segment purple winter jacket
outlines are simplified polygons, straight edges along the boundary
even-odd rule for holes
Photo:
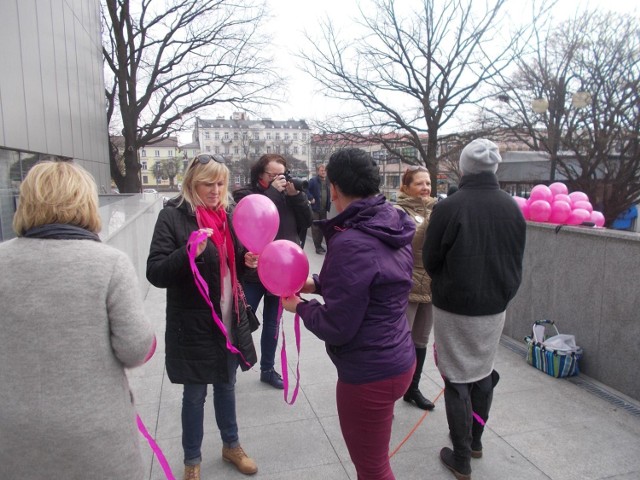
[[[351,384],[362,384],[386,379],[402,374],[414,366],[415,351],[408,326],[406,311],[410,291],[413,260],[411,244],[416,225],[404,212],[395,208],[381,195],[354,201],[340,215],[320,223],[327,242],[327,253],[317,281],[317,293],[323,296],[324,304],[314,300],[298,304],[297,312],[303,320],[306,328],[326,343],[326,349],[337,369],[339,380]]]

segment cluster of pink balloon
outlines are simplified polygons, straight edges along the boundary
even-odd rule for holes
[[[591,222],[598,227],[602,227],[605,222],[604,216],[600,211],[595,211],[586,193],[578,191],[569,193],[565,183],[557,182],[548,186],[541,184],[536,185],[532,190],[529,199],[516,196],[514,198],[526,219],[538,222],[545,222],[557,224],[579,225],[585,222]]]
[[[274,240],[279,227],[279,216],[276,206],[268,197],[258,194],[253,194],[245,197],[239,201],[234,211],[232,219],[235,232],[241,243],[251,252],[259,255],[258,266],[258,274],[262,283],[268,291],[275,295],[285,297],[293,295],[303,287],[309,272],[309,261],[300,246],[293,242],[286,240]]]

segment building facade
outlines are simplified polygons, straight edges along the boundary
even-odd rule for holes
[[[226,160],[232,174],[231,182],[232,187],[248,183],[249,167],[264,154],[280,154],[287,160],[293,176],[306,178],[309,174],[311,157],[309,145],[311,138],[310,130],[305,120],[293,120],[251,119],[244,113],[234,113],[230,118],[218,117],[214,119],[196,118],[191,146],[197,145],[201,153],[221,154]],[[189,152],[194,149],[188,146],[182,150],[187,153],[186,158],[192,158]]]
[[[108,131],[104,99],[104,83],[99,2],[76,0],[61,2],[50,0],[26,1],[19,0],[1,0],[0,5],[0,17],[4,26],[0,29],[0,44],[2,64],[0,79],[0,241],[14,237],[11,225],[17,202],[19,185],[31,166],[43,159],[73,160],[91,172],[102,192],[107,193],[110,186],[110,175],[108,151]]]

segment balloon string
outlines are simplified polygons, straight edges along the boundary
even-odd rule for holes
[[[281,327],[282,331],[281,364],[281,368],[283,380],[284,394],[284,399],[287,404],[292,405],[295,403],[299,391],[300,369],[299,371],[300,357],[300,317],[296,312],[294,319],[294,329],[297,352],[298,356],[296,366],[296,382],[290,402],[287,398],[289,390],[288,367],[286,348],[286,339],[284,326]],[[283,308],[281,298],[279,302],[278,317],[279,323],[282,324],[281,319]]]
[[[161,449],[149,433],[142,420],[139,415],[136,415],[136,420],[138,428],[141,433],[147,440],[153,452],[156,456],[168,480],[176,480],[169,465]]]
[[[247,361],[242,354],[231,342],[226,328],[224,324],[216,314],[214,306],[210,299],[208,286],[206,282],[202,277],[199,272],[196,265],[195,260],[198,244],[207,238],[207,234],[200,231],[194,231],[191,234],[187,244],[187,248],[190,267],[193,274],[195,283],[200,293],[209,306],[211,311],[214,322],[223,334],[226,342],[226,348],[231,352],[239,355],[247,366],[252,366]]]

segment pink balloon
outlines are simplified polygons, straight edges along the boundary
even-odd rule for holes
[[[591,213],[587,210],[578,208],[573,210],[572,211],[567,220],[567,225],[579,225],[586,221],[590,221]]]
[[[566,185],[564,183],[560,182],[555,182],[548,186],[549,187],[554,196],[560,194],[564,194],[564,195],[568,194],[568,189]]]
[[[527,200],[525,198],[517,196],[512,197],[519,207],[525,219],[529,219],[529,208]]]
[[[542,184],[538,184],[532,188],[531,193],[529,199],[529,205],[538,200],[543,200],[549,203],[553,200],[553,194],[549,187]]]
[[[590,214],[593,210],[592,204],[588,201],[586,201],[581,200],[573,203],[572,208],[574,209],[579,208],[583,209],[588,210]]]
[[[554,197],[554,201],[563,201],[567,203],[571,206],[573,202],[568,194],[556,194]]]
[[[564,201],[560,200],[555,200],[551,206],[551,213],[549,219],[549,223],[564,224],[570,216],[572,210],[570,204]]]
[[[576,202],[579,201],[589,201],[588,195],[581,191],[577,191],[569,194],[569,196],[574,204]]]
[[[285,297],[290,296],[300,291],[304,285],[309,273],[309,263],[307,258],[300,246],[288,240],[277,240],[268,244],[261,253],[258,263],[258,274],[261,281],[265,288],[274,295]]]
[[[258,194],[251,194],[241,199],[236,206],[233,214],[232,221],[235,232],[239,240],[250,252],[260,254],[263,250],[276,236],[279,226],[279,216],[276,205],[269,198],[264,195]]]
[[[592,211],[591,213],[590,220],[598,227],[603,227],[605,222],[605,218],[603,214],[601,212],[597,211]]]
[[[529,204],[529,214],[530,220],[538,222],[546,222],[549,220],[551,213],[551,206],[547,201],[543,200],[537,200]]]

